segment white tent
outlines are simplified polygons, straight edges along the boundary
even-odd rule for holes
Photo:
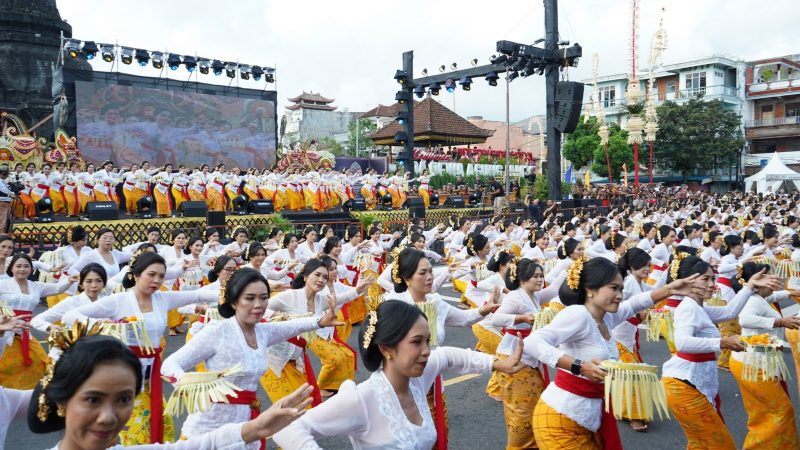
[[[774,153],[765,167],[757,173],[745,179],[745,191],[750,192],[754,183],[755,183],[757,193],[766,193],[770,187],[772,192],[777,192],[780,188],[783,182],[792,182],[797,190],[800,190],[800,174],[786,166],[777,153]]]

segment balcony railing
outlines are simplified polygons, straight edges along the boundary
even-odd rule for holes
[[[738,99],[737,88],[723,85],[710,86],[695,88],[685,89],[673,92],[657,92],[652,94],[657,105],[664,101],[676,101],[690,99],[699,95],[712,99],[722,97],[726,97]],[[604,109],[608,111],[624,106],[624,96],[621,101],[616,97],[609,107],[602,103]]]
[[[746,121],[745,126],[750,128],[759,127],[763,127],[785,125],[791,125],[800,124],[800,116],[794,116],[792,117],[781,117],[765,119],[757,120]]]
[[[777,80],[766,82],[752,83],[747,86],[747,94],[751,96],[755,96],[767,94],[771,91],[776,90],[800,90],[800,78],[793,78],[795,79],[783,80]]]

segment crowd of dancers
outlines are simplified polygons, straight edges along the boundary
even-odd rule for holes
[[[51,199],[53,213],[77,217],[85,212],[89,201],[113,201],[130,214],[140,213],[137,201],[149,195],[155,204],[151,205],[160,217],[166,217],[176,213],[184,201],[201,201],[206,203],[209,211],[233,210],[233,200],[240,196],[246,200],[272,200],[275,212],[308,209],[323,211],[333,208],[359,196],[364,198],[367,209],[373,209],[379,205],[400,208],[408,198],[411,181],[418,182],[417,193],[424,199],[426,207],[430,205],[430,178],[426,172],[413,179],[399,172],[378,174],[373,168],[363,174],[346,168],[343,172],[322,168],[316,171],[297,168],[282,170],[232,167],[227,169],[223,163],[212,168],[205,164],[196,168],[167,164],[162,167],[153,167],[145,160],[139,165],[118,167],[110,160],[98,166],[89,162],[82,171],[77,162],[69,163],[45,164],[39,169],[34,163],[15,163],[4,182],[10,187],[14,187],[21,203],[14,211],[16,217],[34,218],[37,214],[36,203],[44,198]]]
[[[447,407],[442,374],[491,373],[485,394],[498,401],[498,409],[483,414],[504,414],[507,449],[622,449],[615,416],[643,433],[652,417],[651,394],[642,389],[612,390],[622,411],[608,409],[605,386],[616,367],[638,373],[654,368],[639,348],[640,333],[660,335],[673,356],[661,367],[658,385],[673,419],[680,423],[690,449],[737,449],[721,415],[718,370],[729,370],[737,382],[748,418],[744,449],[798,449],[795,412],[787,390],[780,349],[785,339],[799,368],[800,319],[781,313],[800,294],[799,197],[786,195],[701,194],[655,206],[576,214],[568,221],[554,211],[540,223],[498,216],[486,221],[456,217],[430,228],[415,218],[404,232],[389,233],[379,222],[364,230],[352,225],[339,237],[330,226],[305,228],[299,236],[271,228],[266,242],[257,242],[243,229],[234,230],[230,244],[222,244],[217,230],[149,230],[146,242],[117,247],[113,231],[104,228],[89,236],[77,225],[68,244],[35,260],[27,253],[12,254],[13,237],[0,234],[0,331],[0,443],[12,418],[26,416],[31,431],[43,433],[66,429],[58,448],[101,448],[171,442],[174,448],[263,448],[268,437],[283,449],[321,449],[318,440],[331,436],[348,436],[355,449],[448,449]],[[448,346],[447,332],[450,327],[470,327],[475,337],[475,350]],[[172,383],[187,417],[179,431],[174,425],[175,406],[164,408],[163,383]],[[186,332],[186,343],[172,354],[164,354],[166,334]],[[436,292],[448,282],[461,294],[461,307],[448,303]],[[256,392],[260,385],[274,405],[261,414]],[[30,327],[50,334],[49,353],[30,333]],[[360,363],[372,374],[356,385],[355,370]],[[356,349],[346,342],[359,325]],[[49,308],[33,315],[42,298]],[[319,359],[321,370],[314,372],[310,359]],[[40,282],[29,279],[33,270],[40,272]]]

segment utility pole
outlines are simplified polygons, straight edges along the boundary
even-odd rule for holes
[[[555,100],[556,86],[559,76],[558,65],[549,64],[545,70],[546,84],[546,126],[547,154],[548,168],[547,172],[548,188],[548,198],[555,200],[561,200],[561,149],[560,145],[562,133],[555,128],[556,104]],[[557,0],[544,0],[545,18],[545,49],[550,52],[557,53],[559,40]]]
[[[408,94],[408,105],[405,110],[407,116],[404,125],[405,131],[407,138],[403,146],[405,154],[405,171],[409,173],[411,177],[414,177],[414,108],[413,94],[414,82],[404,84],[403,88]],[[403,71],[408,75],[409,79],[413,79],[413,51],[408,51],[403,53]]]

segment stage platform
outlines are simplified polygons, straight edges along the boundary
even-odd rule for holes
[[[206,217],[181,217],[140,219],[121,214],[121,220],[89,221],[57,216],[53,222],[42,223],[14,220],[12,232],[15,238],[15,248],[19,249],[33,247],[43,250],[51,249],[68,240],[73,227],[80,225],[86,229],[89,235],[89,246],[96,246],[94,233],[102,227],[110,228],[115,232],[117,243],[116,248],[146,240],[146,230],[154,225],[162,230],[161,244],[169,245],[169,233],[176,228],[184,229],[191,236],[197,235],[201,236],[207,227]],[[382,211],[344,212],[339,208],[324,212],[316,212],[309,210],[276,214],[226,214],[225,221],[226,236],[239,226],[247,229],[251,237],[265,242],[269,229],[276,225],[285,231],[300,234],[307,225],[313,225],[318,228],[326,224],[333,226],[337,235],[342,236],[346,227],[351,224],[356,224],[366,228],[376,221],[380,221],[392,231],[404,230],[409,221],[409,209]],[[445,208],[426,210],[426,226],[447,221],[453,213],[459,217],[479,218],[490,216],[493,210],[484,208]]]

